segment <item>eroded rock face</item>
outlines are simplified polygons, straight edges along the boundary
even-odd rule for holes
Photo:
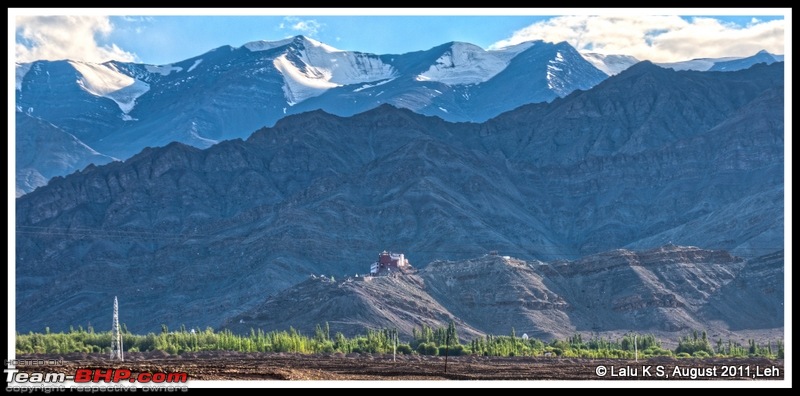
[[[722,252],[668,246],[656,250],[637,252],[618,250],[595,255],[575,261],[527,262],[509,258],[490,257],[470,263],[453,262],[446,266],[431,265],[423,271],[436,295],[440,295],[454,307],[461,308],[465,315],[485,327],[478,327],[489,333],[507,333],[511,327],[547,337],[562,336],[572,331],[605,331],[621,329],[675,331],[706,325],[706,319],[697,314],[722,287],[732,281],[744,265],[744,260]]]
[[[413,274],[406,275],[350,278],[336,280],[326,277],[316,277],[310,278],[269,298],[257,308],[226,320],[222,327],[245,333],[251,328],[286,330],[292,327],[306,334],[312,334],[318,324],[328,323],[332,335],[337,331],[349,336],[364,334],[365,329],[397,329],[400,334],[410,335],[413,329],[424,325],[436,328],[447,326],[452,319],[459,327],[462,337],[472,338],[482,333],[443,307],[437,300],[427,293],[424,280]]]
[[[464,260],[495,250],[525,260],[570,260],[622,247],[643,251],[669,242],[726,251],[748,259],[783,249],[783,63],[728,73],[675,72],[644,63],[606,80],[593,89],[545,104],[526,106],[482,124],[453,124],[386,105],[346,119],[317,111],[289,117],[242,140],[226,141],[203,150],[177,143],[144,151],[125,161],[88,167],[17,199],[17,330],[64,329],[83,322],[104,323],[106,314],[97,308],[117,295],[131,331],[157,331],[161,324],[205,327],[256,307],[264,298],[315,274],[341,276],[367,272],[370,258],[383,249],[400,251],[421,268],[435,259]],[[694,319],[680,317],[671,322],[628,313],[643,306],[666,311],[695,306],[678,292],[659,291],[635,297],[621,289],[606,303],[611,317],[661,328],[680,327]],[[568,303],[568,309],[538,286],[525,286],[520,293],[537,296],[528,303],[558,312],[591,311],[594,300],[577,298],[577,291],[542,279],[542,285]],[[621,276],[661,278],[647,267],[625,266]],[[570,266],[604,268],[622,257],[609,261],[572,262]],[[578,319],[573,325],[591,329],[601,319]],[[717,283],[699,287],[693,296],[716,290]],[[613,326],[610,319],[596,326]]]
[[[619,250],[592,256],[570,263],[559,263],[543,268],[551,274],[550,280],[573,304],[571,315],[577,328],[588,330],[596,329],[653,329],[667,331],[704,327],[708,321],[697,313],[708,303],[709,298],[734,279],[744,265],[744,260],[721,251],[708,251],[695,248],[685,248],[669,245],[658,249],[638,253],[625,250]]]
[[[290,326],[311,334],[316,325],[329,321],[333,330],[356,335],[364,328],[398,328],[402,335],[411,335],[411,329],[423,325],[444,326],[451,319],[455,320],[467,340],[477,334],[510,334],[512,330],[545,339],[562,338],[577,332],[601,333],[633,331],[672,334],[672,339],[694,329],[704,329],[716,334],[727,331],[783,328],[783,266],[781,253],[745,261],[726,252],[668,245],[647,251],[613,250],[574,261],[525,261],[505,256],[489,255],[464,261],[433,261],[417,274],[369,278],[353,278],[333,283],[327,278],[309,279],[268,299],[255,309],[227,320],[224,327],[245,333],[251,328],[286,329]]]

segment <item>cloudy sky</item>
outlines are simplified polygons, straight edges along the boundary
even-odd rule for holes
[[[394,10],[254,9],[168,10],[152,9],[38,10],[10,9],[9,23],[15,23],[15,35],[9,39],[18,63],[42,59],[70,59],[101,62],[111,59],[157,64],[176,62],[224,45],[238,46],[254,40],[277,40],[300,33],[341,49],[384,54],[424,50],[449,41],[471,42],[489,50],[529,40],[566,41],[582,51],[632,55],[641,60],[668,62],[703,57],[749,56],[764,48],[771,53],[784,54],[784,31],[790,28],[790,9],[718,9],[702,10],[656,9],[632,10],[572,9],[563,10],[547,9],[482,9]]]

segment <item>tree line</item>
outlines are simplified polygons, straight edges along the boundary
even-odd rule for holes
[[[784,346],[781,340],[759,343],[750,338],[745,345],[729,340],[710,340],[706,332],[694,331],[680,339],[675,349],[665,349],[655,335],[629,333],[615,339],[593,335],[588,340],[577,334],[562,340],[557,339],[547,342],[540,339],[517,335],[513,328],[510,335],[488,335],[472,339],[463,344],[459,338],[455,324],[451,322],[445,327],[434,328],[426,325],[413,329],[411,339],[402,339],[396,329],[366,330],[365,334],[348,337],[339,332],[331,336],[328,324],[317,325],[313,336],[307,336],[294,329],[266,332],[261,329],[251,329],[248,335],[235,334],[229,330],[216,331],[209,327],[204,330],[182,328],[172,332],[163,324],[160,332],[143,335],[129,333],[125,326],[121,326],[124,352],[163,351],[173,355],[189,352],[214,351],[316,353],[391,353],[432,355],[529,356],[537,356],[632,359],[637,353],[640,358],[660,356],[691,357],[750,357],[783,358]],[[42,333],[16,334],[16,354],[40,353],[61,354],[76,352],[95,353],[109,353],[111,343],[111,332],[95,332],[91,327],[87,329],[80,328],[54,334],[47,329]]]

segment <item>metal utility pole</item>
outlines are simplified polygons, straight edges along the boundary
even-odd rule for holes
[[[116,295],[114,301],[113,315],[112,332],[111,346],[110,359],[113,360],[118,359],[116,360],[124,361],[122,339],[120,331],[118,316],[118,303]]]

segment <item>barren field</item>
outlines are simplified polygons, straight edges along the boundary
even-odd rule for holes
[[[22,372],[45,371],[74,375],[77,368],[128,369],[134,372],[187,372],[189,380],[601,380],[782,380],[784,376],[784,360],[750,359],[688,359],[656,358],[644,360],[593,359],[513,357],[509,358],[468,356],[448,357],[445,373],[445,357],[398,355],[395,362],[391,355],[364,354],[341,354],[311,355],[271,353],[204,352],[170,356],[162,352],[128,353],[124,362],[111,362],[103,355],[90,354],[46,355],[18,355],[17,360],[32,359],[55,359],[64,363],[53,365],[16,366]]]

